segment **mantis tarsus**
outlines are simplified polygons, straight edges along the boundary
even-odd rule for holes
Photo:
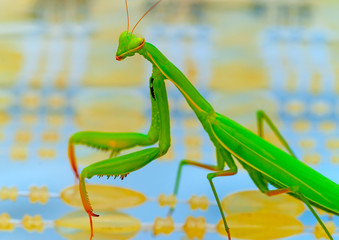
[[[87,195],[85,184],[85,178],[89,179],[96,175],[100,176],[104,175],[108,177],[112,176],[124,178],[129,173],[135,171],[167,153],[170,146],[170,120],[168,103],[165,84],[164,80],[170,80],[178,89],[182,93],[188,104],[195,113],[216,149],[217,165],[208,165],[189,160],[184,160],[180,162],[174,190],[175,196],[178,192],[182,167],[187,164],[214,171],[206,175],[210,184],[221,214],[228,237],[231,240],[231,234],[212,180],[216,177],[231,176],[237,174],[237,168],[234,159],[238,160],[260,191],[269,196],[287,193],[299,199],[305,203],[324,230],[329,238],[333,240],[331,235],[315,211],[312,206],[317,207],[335,215],[339,215],[339,185],[319,173],[298,160],[287,143],[269,117],[262,111],[257,111],[258,135],[230,119],[214,111],[213,107],[203,98],[197,90],[177,67],[170,62],[156,47],[149,43],[142,37],[135,34],[134,30],[144,16],[162,0],[153,5],[137,23],[130,32],[127,0],[125,0],[128,25],[127,30],[120,35],[119,44],[115,58],[120,61],[137,53],[141,55],[152,64],[153,70],[149,81],[152,109],[152,121],[148,134],[134,133],[78,132],[69,139],[69,159],[76,176],[79,180],[80,193],[84,207],[90,218],[91,232],[91,240],[93,236],[92,217],[99,216],[94,214]],[[74,144],[81,144],[112,152],[110,158],[90,165],[84,168],[79,177],[74,151]],[[263,139],[263,125],[265,121],[286,148],[289,154]],[[158,147],[149,148],[121,156],[116,156],[121,150],[138,146],[149,146],[158,142]],[[276,190],[269,190],[269,184],[275,186]],[[224,170],[226,164],[229,169]]]

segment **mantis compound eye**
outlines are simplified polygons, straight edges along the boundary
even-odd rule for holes
[[[134,38],[129,42],[128,47],[128,49],[133,50],[131,49],[136,49],[141,46],[144,42],[144,39],[140,37],[136,37],[138,38]]]

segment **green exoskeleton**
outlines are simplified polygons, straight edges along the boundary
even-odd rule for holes
[[[129,19],[127,30],[120,35],[118,48],[116,54],[116,60],[121,61],[138,53],[152,64],[153,70],[149,81],[152,109],[152,120],[150,128],[147,134],[135,133],[78,132],[69,139],[69,158],[75,174],[79,179],[79,187],[84,208],[89,215],[91,227],[91,238],[93,237],[92,216],[99,216],[94,214],[87,195],[85,183],[86,178],[90,179],[94,176],[118,176],[123,179],[126,175],[143,167],[152,161],[166,154],[170,146],[170,123],[168,103],[165,84],[165,80],[172,82],[183,95],[188,104],[195,113],[216,149],[216,165],[208,165],[189,160],[184,160],[180,162],[174,190],[174,195],[178,193],[181,171],[183,166],[190,165],[210,170],[207,176],[220,211],[228,238],[231,239],[231,234],[212,180],[216,177],[231,176],[237,173],[237,167],[235,163],[235,159],[242,165],[261,192],[269,196],[287,193],[304,202],[325,231],[329,239],[333,239],[326,227],[312,207],[314,206],[332,214],[339,215],[339,185],[319,173],[298,160],[287,143],[273,123],[263,111],[257,111],[258,135],[226,117],[214,111],[213,107],[207,102],[178,68],[172,63],[154,46],[150,43],[146,42],[144,38],[134,34],[134,30],[142,18],[141,18],[131,32],[129,29]],[[111,151],[111,158],[100,161],[84,168],[79,177],[74,152],[74,144],[81,144],[104,150]],[[289,154],[263,139],[263,125],[265,121],[287,149]],[[158,146],[149,148],[124,155],[116,156],[121,150],[139,146],[149,146],[158,142]],[[274,186],[276,190],[269,190],[268,184]],[[144,16],[160,2],[159,0]],[[127,0],[125,0],[127,13],[128,20]]]

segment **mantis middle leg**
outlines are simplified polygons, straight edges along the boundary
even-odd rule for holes
[[[229,176],[237,174],[237,167],[230,153],[226,150],[220,147],[217,147],[216,150],[217,162],[217,166],[202,164],[194,161],[186,160],[182,160],[180,163],[177,174],[174,192],[174,195],[177,195],[179,189],[179,185],[181,177],[182,167],[186,165],[190,165],[210,170],[216,172],[207,174],[207,177],[209,181],[220,211],[229,240],[230,238],[230,233],[224,213],[218,196],[212,181],[213,178],[219,176]],[[223,170],[225,166],[225,162],[230,169],[226,170]],[[174,209],[170,209],[169,215],[174,211]]]
[[[290,154],[292,156],[296,158],[296,156],[287,142],[281,134],[278,129],[274,124],[273,122],[267,115],[264,111],[260,110],[258,111],[257,112],[257,120],[258,132],[259,136],[263,138],[264,136],[263,125],[264,121],[266,121],[268,125],[280,141]]]
[[[182,160],[179,165],[177,173],[175,185],[173,194],[176,195],[178,194],[181,177],[182,170],[183,166],[188,165],[194,166],[202,168],[213,171],[220,171],[224,169],[225,163],[231,168],[229,169],[237,169],[237,167],[235,164],[233,159],[229,153],[221,148],[217,147],[216,150],[217,165],[211,165],[205,164],[190,160]]]
[[[250,174],[250,175],[252,179],[258,187],[260,191],[270,197],[286,193],[291,193],[293,194],[306,204],[306,205],[318,222],[325,232],[329,238],[329,239],[333,240],[333,238],[329,232],[325,225],[316,212],[309,201],[300,191],[298,187],[279,188],[278,189],[270,190],[268,189],[268,185],[266,184],[260,184],[263,182],[262,179],[257,179],[261,177],[261,173],[258,173],[257,178],[253,178],[253,174]],[[252,170],[255,171],[256,173],[256,170]]]

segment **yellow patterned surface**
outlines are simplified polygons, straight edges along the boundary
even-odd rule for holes
[[[3,38],[5,39],[0,39],[0,57],[1,55],[0,62],[0,86],[3,87],[10,86],[14,84],[16,79],[17,78],[20,71],[23,66],[23,54],[21,50],[20,52],[20,47],[21,47],[17,40],[18,39],[10,38]]]

